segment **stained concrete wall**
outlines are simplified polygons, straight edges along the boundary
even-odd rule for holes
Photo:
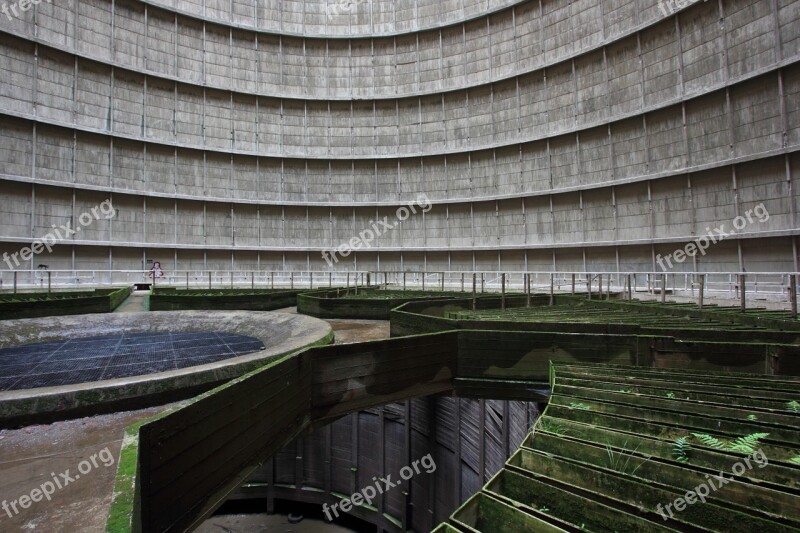
[[[120,213],[115,220],[99,222],[46,259],[51,268],[138,269],[155,256],[171,269],[329,269],[318,251],[335,248],[424,193],[436,205],[374,241],[370,250],[341,261],[335,268],[438,270],[655,270],[655,258],[763,203],[772,217],[680,269],[772,271],[797,269],[797,150],[800,145],[800,76],[796,2],[699,2],[665,18],[655,2],[546,1],[542,2],[356,2],[351,12],[339,14],[334,2],[224,2],[103,2],[70,0],[41,4],[11,20],[0,16],[0,66],[9,74],[0,87],[0,249],[12,250],[111,196]],[[42,260],[34,258],[22,268],[35,268]]]

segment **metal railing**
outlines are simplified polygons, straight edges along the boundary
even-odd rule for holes
[[[798,272],[690,272],[674,273],[652,272],[586,272],[416,271],[316,271],[198,270],[166,271],[155,277],[152,271],[134,270],[39,270],[13,271],[0,271],[0,292],[72,290],[113,287],[139,284],[192,289],[267,288],[310,289],[332,287],[378,286],[385,289],[408,290],[472,292],[473,280],[478,293],[511,291],[524,292],[529,285],[531,291],[557,293],[583,293],[607,296],[614,292],[629,298],[645,294],[665,300],[667,296],[697,299],[700,306],[704,298],[719,298],[740,301],[745,308],[748,300],[761,300],[797,306]]]

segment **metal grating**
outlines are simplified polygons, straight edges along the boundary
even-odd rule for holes
[[[213,363],[263,350],[265,345],[259,340],[251,337],[212,332],[192,332],[194,333],[128,334],[72,339],[56,342],[50,342],[0,349],[0,391],[18,390],[74,384],[144,375]]]

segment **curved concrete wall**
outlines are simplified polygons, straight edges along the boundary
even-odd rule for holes
[[[797,270],[797,152],[800,145],[800,47],[797,1],[698,2],[665,17],[657,2],[543,1],[513,2],[353,2],[345,15],[330,1],[272,2],[255,12],[247,2],[115,2],[69,1],[40,4],[10,21],[0,16],[0,64],[9,75],[0,88],[0,195],[0,251],[9,251],[111,196],[120,213],[115,220],[98,222],[46,260],[50,268],[137,269],[154,256],[172,269],[329,269],[319,252],[336,247],[423,195],[434,204],[432,211],[411,218],[335,268],[438,270],[655,270],[654,259],[764,203],[771,216],[679,268],[715,271]],[[394,23],[364,26],[363,11],[395,14]],[[349,24],[317,20],[333,7]],[[36,268],[36,257],[21,268]]]
[[[430,531],[484,485],[503,465],[528,434],[538,415],[536,404],[528,402],[429,397],[368,410],[349,415],[292,442],[253,474],[230,498],[235,499],[266,498],[271,509],[275,499],[330,505],[374,483],[371,478],[388,476],[396,482],[402,468],[430,454],[436,470],[429,475],[425,469],[408,486],[389,491],[372,503],[376,510],[352,509],[351,514],[376,525],[382,531]]]

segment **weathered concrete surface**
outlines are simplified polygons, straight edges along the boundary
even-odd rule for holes
[[[11,517],[3,511],[0,515],[0,532],[37,531],[52,533],[71,533],[76,531],[97,532],[104,531],[113,489],[117,462],[125,428],[132,424],[150,417],[171,407],[165,406],[56,423],[49,425],[28,427],[17,430],[0,430],[0,500],[13,501],[51,479],[51,472],[58,474],[70,469],[70,475],[75,475],[80,462],[108,447],[115,464],[107,468],[102,463],[89,474],[55,493],[51,501],[43,500]]]

